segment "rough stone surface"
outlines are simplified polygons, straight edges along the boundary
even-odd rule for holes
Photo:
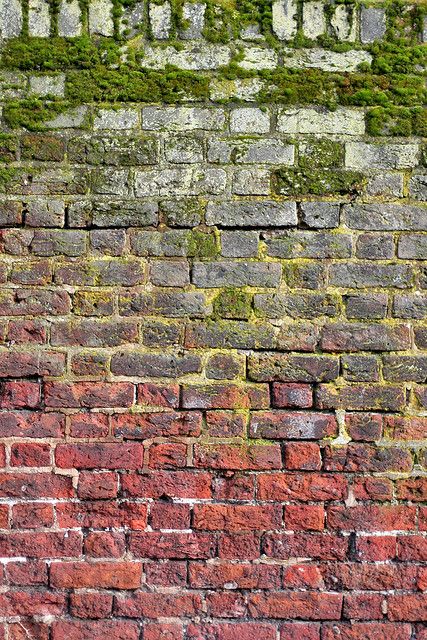
[[[353,640],[426,640],[427,546],[427,157],[425,107],[424,3],[399,1],[259,0],[0,0],[0,462],[0,640]]]

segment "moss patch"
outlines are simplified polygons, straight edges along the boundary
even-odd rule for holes
[[[314,169],[300,169],[283,169],[277,170],[274,174],[274,189],[277,194],[298,196],[303,195],[350,195],[355,194],[361,191],[364,179],[363,174],[354,171]]]

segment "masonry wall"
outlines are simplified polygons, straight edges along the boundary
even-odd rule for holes
[[[255,0],[198,3],[166,2],[0,0],[1,105],[0,165],[0,530],[0,640],[225,640],[426,640],[427,600],[427,208],[425,78],[427,28],[425,3]]]

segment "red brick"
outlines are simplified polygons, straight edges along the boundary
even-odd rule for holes
[[[112,429],[115,436],[142,440],[156,437],[187,436],[199,436],[201,431],[202,415],[199,411],[188,412],[172,413],[166,412],[160,413],[149,413],[117,414],[112,416]]]
[[[211,497],[211,478],[210,474],[204,472],[182,471],[155,471],[145,475],[129,474],[122,475],[121,479],[122,491],[124,496],[142,498],[158,498],[162,497],[171,498],[182,498],[207,499]]]
[[[276,640],[276,626],[268,623],[262,624],[250,622],[232,623],[205,624],[201,625],[190,624],[187,630],[188,640]]]
[[[214,478],[212,483],[213,499],[226,501],[231,500],[253,500],[255,496],[255,479],[254,475],[244,475],[238,472],[236,473],[229,471],[226,477],[222,476],[218,476]]]
[[[126,543],[124,533],[116,532],[90,531],[84,541],[84,552],[88,557],[97,558],[118,558],[123,557],[126,547]]]
[[[35,560],[26,560],[28,561],[7,562],[7,577],[10,584],[16,586],[39,586],[48,584],[48,579],[47,566],[46,562]]]
[[[173,532],[167,533],[148,532],[144,533],[132,533],[130,537],[129,549],[135,557],[142,558],[149,557],[153,559],[158,558],[163,558],[182,559],[186,558],[193,559],[200,559],[213,557],[215,548],[215,538],[208,534],[198,533],[177,533]]]
[[[312,471],[320,470],[322,466],[322,462],[320,448],[317,443],[307,442],[292,442],[285,445],[285,469]]]
[[[269,388],[267,384],[263,384],[239,386],[230,384],[226,385],[216,384],[217,385],[199,386],[183,386],[182,393],[182,407],[188,409],[261,409],[269,407],[270,400],[269,395]]]
[[[50,532],[42,533],[36,532],[22,533],[0,534],[0,554],[4,557],[50,558],[74,557],[80,556],[82,548],[82,538],[81,533],[74,531],[64,533],[62,532]]]
[[[208,592],[206,597],[207,611],[209,616],[219,618],[245,618],[247,614],[247,608],[245,598],[243,594],[239,592],[223,592]]]
[[[245,414],[231,411],[226,411],[219,410],[215,411],[206,411],[206,428],[210,437],[240,437],[244,436],[246,428],[247,418]]]
[[[78,382],[74,383],[58,382],[47,382],[44,389],[46,406],[57,408],[78,408],[82,407],[93,408],[116,407],[131,407],[134,401],[134,387],[131,383],[121,382]]]
[[[59,444],[56,449],[55,458],[57,466],[61,468],[94,469],[100,468],[111,469],[137,469],[142,467],[143,455],[143,449],[142,445],[133,443],[129,444],[125,443],[91,443],[89,444]]]
[[[313,404],[313,395],[311,385],[299,383],[272,383],[272,405],[277,408],[310,408]]]
[[[112,611],[113,599],[112,595],[103,593],[92,593],[86,592],[82,594],[76,593],[72,593],[70,597],[70,611],[73,616],[80,618],[98,619],[106,617],[109,617]]]
[[[342,596],[338,594],[334,593],[300,592],[277,592],[266,595],[262,594],[253,594],[249,595],[248,604],[249,611],[252,617],[259,618],[267,618],[290,619],[299,618],[309,620],[339,620],[341,616],[342,600]]]
[[[49,640],[50,629],[48,624],[37,622],[30,620],[21,619],[19,622],[13,623],[8,626],[8,640]],[[0,638],[2,637],[0,632]]]
[[[414,417],[410,417],[393,415],[385,416],[384,423],[385,432],[388,437],[395,440],[422,440],[425,438],[427,431],[427,417],[418,416]]]
[[[183,504],[157,503],[152,503],[150,510],[150,524],[153,529],[190,529],[190,520],[191,514],[189,505]]]
[[[374,620],[383,618],[383,603],[385,603],[385,597],[379,594],[368,594],[352,594],[344,596],[343,616],[345,619],[360,620]]]
[[[189,585],[194,588],[199,589],[212,589],[229,588],[242,589],[272,589],[280,587],[281,582],[280,575],[280,567],[278,566],[243,564],[216,564],[194,563],[189,564]]]
[[[65,612],[67,603],[65,594],[53,593],[44,589],[36,591],[10,591],[7,593],[0,594],[0,615],[9,617],[20,616],[34,616],[41,615],[45,616],[50,615],[55,616],[59,616]]]
[[[381,438],[383,427],[383,417],[381,414],[363,413],[347,413],[345,417],[345,426],[352,440],[359,441],[375,441]]]
[[[194,464],[196,467],[216,469],[233,470],[250,470],[278,469],[282,467],[280,445],[234,445],[230,444],[212,445],[195,444],[194,449]]]
[[[256,438],[279,439],[313,439],[315,440],[331,436],[336,435],[338,431],[338,426],[334,414],[309,412],[285,411],[276,410],[278,411],[260,412],[254,412],[251,417],[249,432],[252,437]]]
[[[325,512],[323,506],[319,505],[287,505],[285,508],[285,528],[291,530],[309,530],[320,531],[324,529]]]
[[[398,536],[397,541],[397,556],[400,560],[407,561],[427,561],[427,538],[421,535],[407,535],[405,536]]]
[[[59,527],[67,528],[80,527],[101,528],[127,527],[139,530],[145,528],[147,523],[147,505],[143,503],[133,502],[117,502],[106,500],[101,501],[99,500],[92,502],[91,501],[72,503],[59,503],[56,508]]]
[[[71,588],[75,589],[86,588],[127,589],[136,589],[141,585],[142,567],[141,563],[119,562],[98,562],[93,564],[86,562],[71,562],[69,563],[52,563],[50,571],[50,584],[55,588]]]
[[[280,640],[320,640],[320,625],[316,623],[289,622],[281,626],[280,631]]]
[[[193,517],[193,525],[195,529],[200,529],[212,531],[239,531],[262,530],[276,529],[282,527],[282,509],[277,505],[264,506],[215,504],[213,505],[195,505]]]
[[[324,587],[322,575],[318,567],[311,565],[313,564],[297,564],[286,567],[284,567],[283,578],[283,587],[286,589],[294,588],[295,589],[320,589]]]
[[[239,532],[220,535],[218,543],[218,556],[221,558],[229,559],[252,560],[260,557],[260,535],[256,533],[243,533]]]
[[[116,498],[118,491],[118,474],[111,472],[102,472],[94,473],[85,471],[81,471],[79,475],[77,493],[80,498],[92,500],[101,499]]]
[[[53,623],[51,640],[87,640],[105,640],[105,637],[111,637],[115,640],[139,640],[140,634],[139,626],[136,622],[119,620],[87,621],[57,621]]]
[[[336,474],[298,473],[274,473],[270,474],[258,474],[258,495],[259,499],[264,500],[287,501],[287,500],[312,501],[343,500],[347,495],[347,480],[344,476]]]
[[[102,438],[108,436],[109,430],[109,424],[108,415],[97,412],[95,413],[81,413],[70,415],[70,435],[74,438]]]
[[[391,621],[418,622],[422,622],[427,621],[427,593],[421,594],[406,594],[392,595],[387,597],[388,616]]]
[[[20,443],[12,444],[11,448],[10,465],[18,467],[45,467],[50,466],[50,451],[51,449],[49,444],[37,443],[29,443]]]
[[[21,408],[28,409],[34,409],[40,407],[41,390],[39,382],[23,381],[7,381],[3,383],[1,390],[0,403],[0,407],[4,409],[17,409]]]
[[[12,505],[12,516],[13,528],[20,529],[36,529],[42,527],[51,527],[54,523],[53,505],[51,504],[31,502]]]
[[[400,625],[384,623],[356,623],[351,624],[337,623],[332,624],[328,623],[322,626],[322,640],[410,640],[411,636],[411,629],[410,625]]]
[[[146,581],[148,585],[152,585],[166,587],[181,587],[187,584],[187,564],[185,561],[175,560],[169,560],[163,563],[156,561],[150,563],[146,563],[144,567],[146,576]]]
[[[177,623],[150,623],[144,625],[143,636],[145,640],[183,640],[183,626]]]
[[[340,535],[326,535],[312,532],[310,533],[298,533],[294,534],[288,533],[274,533],[263,535],[262,551],[267,557],[283,559],[298,558],[304,558],[309,557],[313,559],[326,560],[343,560],[347,555],[349,544],[348,537],[344,537]]]
[[[62,437],[65,431],[65,416],[57,412],[41,413],[34,411],[5,411],[0,413],[0,437],[17,437],[40,438],[57,438]]]
[[[365,561],[382,561],[391,560],[396,557],[396,536],[391,535],[387,536],[358,536],[356,542],[357,555],[360,560]]]
[[[168,469],[181,468],[187,466],[187,445],[183,443],[161,443],[151,445],[149,449],[149,467],[153,469]]]
[[[337,529],[347,531],[359,531],[376,532],[399,530],[410,530],[415,528],[416,511],[415,507],[406,506],[382,505],[359,506],[349,507],[333,506],[328,509],[327,518],[328,526],[333,529]]]
[[[148,382],[146,383],[138,384],[137,397],[137,403],[143,406],[151,406],[173,408],[177,408],[179,405],[179,385],[161,385]]]
[[[199,595],[190,593],[176,594],[154,593],[140,591],[129,596],[120,596],[116,598],[115,608],[115,612],[118,616],[139,618],[180,617],[180,616],[189,617],[194,616],[200,612],[201,608],[201,598]]]

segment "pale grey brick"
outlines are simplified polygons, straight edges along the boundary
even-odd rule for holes
[[[240,195],[268,195],[270,192],[270,172],[265,169],[253,167],[254,168],[240,169],[236,169],[234,172],[232,182],[232,193]]]
[[[263,111],[258,108],[242,107],[233,110],[231,113],[230,122],[230,129],[232,133],[268,133],[270,130],[270,116],[269,111]]]
[[[404,259],[427,260],[427,234],[415,233],[410,233],[408,234],[402,234],[399,239],[398,246],[398,257]]]
[[[244,227],[295,226],[298,222],[295,202],[284,202],[280,203],[267,201],[257,202],[249,201],[241,202],[217,203],[209,203],[207,208],[206,217],[206,221],[208,225],[218,225],[228,227]]]
[[[384,265],[371,263],[347,264],[334,264],[330,266],[330,284],[333,286],[363,289],[367,287],[386,287],[407,288],[412,286],[413,282],[413,272],[410,266],[397,264],[390,264]]]
[[[303,202],[301,205],[301,217],[304,224],[311,228],[333,228],[339,226],[340,208],[339,204],[327,202]]]
[[[165,157],[168,162],[177,163],[197,163],[203,161],[203,141],[189,137],[176,137],[166,140],[165,145]]]
[[[369,177],[366,186],[366,191],[368,195],[374,196],[397,197],[403,197],[403,174],[381,172],[377,175]]]
[[[316,259],[327,258],[347,258],[351,256],[352,250],[352,238],[349,234],[314,231],[306,231],[292,230],[277,234],[273,234],[270,238],[267,234],[265,240],[267,247],[267,254],[271,256],[288,259],[293,258],[312,258]]]
[[[91,34],[96,34],[106,36],[112,36],[114,31],[114,27],[112,15],[112,4],[110,0],[92,0],[89,4],[89,30]]]
[[[343,205],[344,221],[350,228],[370,230],[427,230],[427,207],[393,204],[384,204],[355,204]]]
[[[391,234],[381,234],[367,233],[359,236],[356,245],[356,257],[371,260],[379,260],[390,259],[394,257],[395,250],[393,238]]]
[[[364,43],[370,43],[383,38],[386,31],[386,14],[384,9],[371,7],[362,7],[361,16],[361,41]]]
[[[29,0],[28,9],[28,30],[30,36],[41,37],[49,37],[51,24],[49,8],[49,3],[45,0]]]
[[[358,109],[353,109],[341,107],[333,111],[329,111],[325,108],[313,108],[285,109],[278,115],[278,130],[284,133],[295,134],[299,133],[304,134],[363,135],[365,131],[365,122],[363,110]]]
[[[34,75],[30,76],[30,93],[39,96],[46,96],[63,97],[65,92],[65,74],[57,74],[55,75],[48,75],[38,76]]]
[[[162,4],[158,4],[154,2],[149,2],[149,16],[151,32],[155,39],[168,39],[172,26],[172,14],[171,7],[169,2],[165,2]]]
[[[160,260],[158,261],[153,261],[150,266],[150,279],[153,284],[158,286],[173,287],[183,287],[190,283],[190,273],[188,261],[179,260],[170,261],[164,260]]]
[[[418,292],[414,294],[400,294],[395,296],[393,302],[393,316],[396,317],[406,319],[417,319],[424,320],[427,316],[427,295]]]
[[[137,109],[100,109],[94,120],[94,130],[125,130],[138,128],[139,122],[139,115]]]
[[[5,39],[19,36],[21,33],[23,23],[22,6],[20,0],[3,0],[0,4],[0,36]]]
[[[64,37],[76,37],[81,35],[82,31],[82,20],[80,4],[78,0],[62,0],[59,7],[58,22],[58,35]]]
[[[181,38],[188,40],[201,38],[204,26],[204,21],[206,6],[204,3],[185,3],[183,7],[183,18],[188,25],[181,34]]]
[[[303,2],[303,31],[305,36],[311,39],[315,39],[326,31],[326,19],[324,9],[325,6],[323,1],[314,0],[316,1]]]
[[[409,194],[411,198],[425,202],[427,201],[427,174],[420,174],[418,175],[413,175],[410,180],[409,185]]]
[[[192,274],[192,283],[199,287],[213,288],[226,286],[237,287],[251,286],[258,287],[278,287],[281,279],[281,265],[277,263],[257,262],[231,262],[198,262],[194,264]]]
[[[274,0],[272,7],[272,23],[274,32],[280,40],[287,40],[291,39],[296,35],[298,23],[297,21],[298,11],[298,4],[297,0]]]
[[[223,129],[225,122],[225,117],[224,110],[216,108],[186,107],[145,107],[142,111],[142,129],[153,130],[182,131],[196,130],[198,129],[205,130],[219,130]]]
[[[217,195],[224,192],[226,185],[226,174],[224,170],[217,168],[205,168],[182,167],[178,168],[173,168],[144,171],[137,170],[135,173],[135,194],[137,197],[148,196],[172,196],[203,195],[208,194]]]
[[[410,143],[400,144],[382,143],[374,144],[359,142],[353,142],[345,144],[345,165],[348,167],[361,169],[380,168],[391,169],[412,168],[418,164],[419,145]]]
[[[259,234],[255,231],[222,231],[221,236],[222,255],[226,257],[256,257],[258,253]]]

